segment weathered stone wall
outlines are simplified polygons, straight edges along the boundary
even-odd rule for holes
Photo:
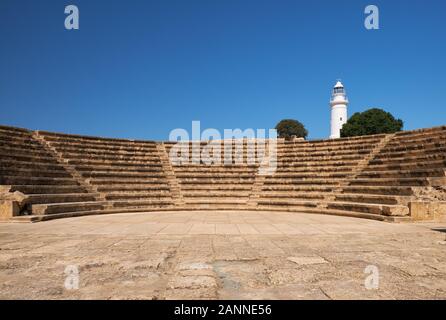
[[[438,220],[446,216],[446,201],[414,201],[409,204],[411,218],[416,221],[425,220]]]

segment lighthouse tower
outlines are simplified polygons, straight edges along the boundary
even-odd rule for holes
[[[342,127],[347,121],[347,109],[348,101],[344,87],[340,80],[338,80],[333,89],[331,98],[330,102],[331,110],[331,130],[330,139],[340,138],[340,131]]]

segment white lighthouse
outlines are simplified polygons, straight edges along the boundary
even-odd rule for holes
[[[340,80],[338,80],[333,89],[331,98],[330,102],[331,110],[331,130],[330,139],[340,138],[340,131],[342,127],[347,121],[347,109],[348,101],[344,87]]]

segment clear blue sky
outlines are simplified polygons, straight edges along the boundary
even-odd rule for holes
[[[350,99],[349,114],[371,107],[382,107],[405,121],[405,130],[446,124],[446,1],[410,0],[374,1],[194,0],[108,1],[90,0],[46,1],[0,0],[0,124],[71,133],[143,139],[166,139],[173,128],[191,128],[191,120],[199,120],[205,128],[272,128],[282,118],[293,118],[303,121],[310,133],[310,138],[323,138],[329,135],[329,96],[336,79],[342,78]],[[80,12],[80,31],[67,31],[64,27],[64,7],[69,4],[78,5]],[[380,30],[369,31],[364,28],[364,9],[367,4],[377,4],[380,10]]]

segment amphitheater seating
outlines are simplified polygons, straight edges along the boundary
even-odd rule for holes
[[[335,214],[394,221],[410,218],[410,203],[417,200],[419,192],[440,187],[440,200],[446,200],[444,189],[446,185],[446,127],[440,127],[395,133],[329,140],[305,141],[301,140],[287,141],[279,140],[277,146],[277,171],[271,175],[259,175],[260,161],[265,154],[262,149],[255,155],[255,146],[244,139],[242,150],[237,149],[233,140],[231,153],[217,155],[220,163],[193,162],[192,143],[184,143],[188,148],[186,162],[171,162],[169,156],[174,146],[174,142],[139,141],[70,135],[0,126],[0,186],[9,186],[11,191],[21,191],[27,198],[20,216],[12,218],[17,221],[34,221],[61,217],[103,213],[142,211],[220,209],[288,211]],[[198,144],[200,154],[209,147],[205,141]],[[247,163],[248,154],[255,157],[256,163]],[[232,159],[229,164],[225,159],[230,154]],[[243,157],[241,163],[236,162],[237,157]],[[213,143],[223,145],[222,141]]]
[[[79,204],[95,200],[96,194],[91,194],[72,177],[57,160],[52,153],[45,150],[39,142],[33,138],[32,132],[27,130],[1,126],[0,131],[0,185],[4,185],[11,186],[11,191],[19,191],[28,195],[25,210],[26,212],[39,214],[39,206],[55,203],[60,204],[64,203]],[[95,209],[102,209],[103,207],[99,205]]]
[[[352,203],[355,203],[370,207],[380,205],[406,207],[410,201],[415,200],[414,192],[416,188],[434,185],[432,179],[445,177],[446,161],[446,127],[439,127],[430,129],[402,132],[397,133],[368,163],[359,174],[344,187],[341,193],[336,195],[337,203],[329,204],[330,208],[340,208],[354,209]],[[392,214],[386,210],[385,214]],[[407,212],[406,208],[401,212]]]
[[[237,209],[244,208],[248,203],[257,170],[258,170],[258,163],[248,164],[247,158],[249,154],[258,157],[255,153],[255,147],[244,141],[241,148],[237,149],[235,143],[227,144],[231,146],[231,152],[221,152],[216,159],[219,159],[220,163],[205,164],[201,156],[199,163],[196,164],[192,161],[194,156],[192,143],[183,144],[188,150],[186,163],[173,164],[174,173],[179,182],[184,203],[184,208],[197,209]],[[167,153],[170,153],[175,142],[165,143]],[[204,142],[199,145],[200,155],[207,144]],[[218,147],[224,150],[224,142],[219,142]],[[225,163],[225,154],[230,154],[231,156],[227,158]],[[238,163],[236,159],[240,159],[242,163]],[[209,156],[213,156],[212,151]]]
[[[275,174],[266,178],[258,202],[258,207],[266,209],[277,209],[321,212],[327,199],[331,196],[340,185],[340,183],[349,177],[361,161],[371,153],[375,145],[383,139],[384,135],[378,135],[361,138],[320,141],[286,141],[278,144],[278,168]]]
[[[84,137],[43,132],[39,132],[48,145],[76,171],[85,179],[100,196],[101,202],[108,210],[141,211],[165,208],[172,205],[172,199],[168,182],[162,166],[156,143],[152,141],[133,141],[114,139],[103,139],[92,137]],[[91,203],[93,207],[97,203]]]

